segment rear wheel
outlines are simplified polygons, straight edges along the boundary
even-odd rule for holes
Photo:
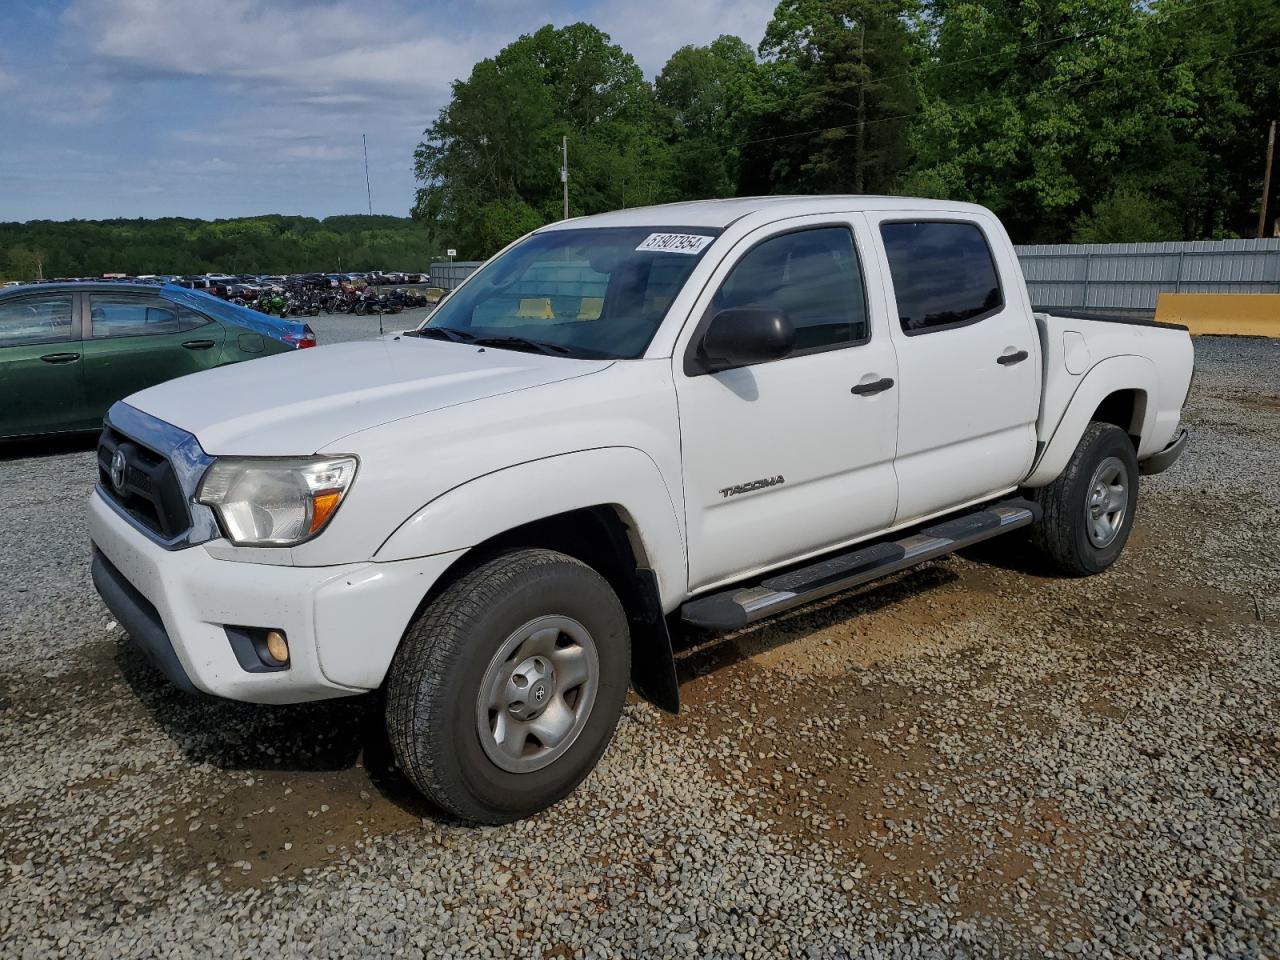
[[[471,823],[504,823],[543,810],[571,792],[592,769],[610,741],[629,687],[630,653],[627,620],[617,596],[604,578],[577,560],[550,550],[512,551],[481,564],[457,580],[416,616],[398,650],[388,677],[387,718],[389,737],[399,766],[421,792],[444,810]]]
[[[1032,529],[1032,541],[1039,552],[1058,570],[1074,577],[1100,573],[1116,561],[1128,539],[1136,512],[1139,471],[1133,444],[1124,431],[1112,424],[1094,422],[1089,425],[1061,475],[1050,484],[1034,493],[1044,512],[1043,519]]]

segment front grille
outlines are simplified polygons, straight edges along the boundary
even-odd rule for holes
[[[173,466],[167,458],[109,426],[104,427],[97,450],[100,487],[104,495],[118,505],[130,516],[163,539],[172,540],[191,529],[192,521],[186,497]],[[124,457],[123,473],[112,476],[112,464],[118,452]]]

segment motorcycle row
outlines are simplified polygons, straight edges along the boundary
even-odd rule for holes
[[[407,308],[428,306],[430,302],[426,294],[418,290],[397,288],[381,293],[372,285],[357,288],[347,283],[337,288],[316,286],[302,282],[291,282],[284,285],[231,291],[230,301],[270,315],[282,317],[297,316],[316,316],[320,313],[349,313],[361,316],[368,314],[396,314]]]

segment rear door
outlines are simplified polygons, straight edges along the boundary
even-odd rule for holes
[[[85,367],[85,388],[88,405],[102,414],[112,403],[149,386],[214,366],[220,356],[224,332],[219,323],[155,295],[102,292],[86,294]]]
[[[888,283],[885,287],[901,382],[896,460],[899,493],[897,525],[1011,489],[1027,474],[1035,452],[1040,373],[1036,335],[1016,257],[1001,226],[992,218],[970,215],[923,217],[920,212],[876,212],[868,215],[880,239]]]
[[[95,428],[100,420],[88,411],[85,403],[82,348],[75,308],[76,295],[70,291],[3,298],[0,305],[0,437],[32,435],[71,430]]]

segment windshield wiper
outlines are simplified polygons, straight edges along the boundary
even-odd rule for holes
[[[451,342],[470,343],[477,341],[475,335],[444,327],[425,327],[405,332],[405,334],[417,337],[431,337],[437,339],[444,339]]]
[[[552,355],[563,355],[572,352],[567,348],[557,344],[546,343],[517,336],[504,335],[498,336],[475,337],[472,342],[477,345],[529,351]]]

